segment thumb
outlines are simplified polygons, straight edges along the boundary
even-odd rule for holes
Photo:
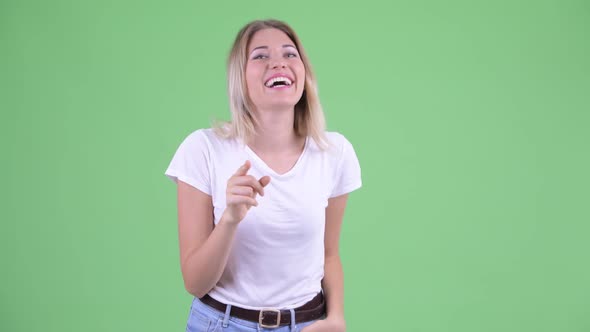
[[[238,168],[238,169],[234,174],[234,175],[241,176],[246,175],[248,171],[249,170],[251,165],[249,161],[250,160],[246,160],[244,164]]]
[[[267,186],[270,182],[271,180],[270,176],[264,176],[259,179],[259,182],[262,186],[263,187]]]

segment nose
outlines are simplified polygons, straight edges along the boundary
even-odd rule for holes
[[[284,68],[286,67],[286,63],[284,59],[280,57],[278,58],[273,58],[269,64],[272,69],[280,68]]]

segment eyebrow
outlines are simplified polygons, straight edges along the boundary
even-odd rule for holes
[[[252,54],[255,50],[262,49],[268,49],[268,46],[259,46],[255,48],[249,53]],[[294,46],[290,44],[286,44],[281,46],[284,48],[290,47],[293,48],[297,50],[298,49]]]

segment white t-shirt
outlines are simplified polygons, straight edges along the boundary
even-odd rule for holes
[[[214,223],[218,223],[226,206],[226,182],[247,159],[251,162],[250,174],[257,178],[268,175],[272,178],[265,190],[265,196],[257,196],[258,206],[252,207],[238,226],[228,261],[222,276],[209,295],[221,302],[249,309],[258,309],[271,307],[288,309],[300,306],[313,298],[321,289],[321,282],[324,272],[324,244],[325,210],[329,198],[348,193],[361,186],[361,170],[353,147],[343,135],[335,132],[326,132],[327,138],[333,144],[326,150],[321,150],[310,136],[306,140],[304,150],[293,168],[284,174],[276,173],[246,145],[239,140],[219,138],[210,128],[197,130],[186,137],[177,150],[165,173],[173,181],[180,179],[212,197],[214,208]]]

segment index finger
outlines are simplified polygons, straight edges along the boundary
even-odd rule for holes
[[[239,176],[235,177],[234,178],[232,182],[232,185],[248,186],[250,187],[263,196],[264,196],[264,191],[263,186],[256,178],[251,175],[247,175],[243,176]]]
[[[238,168],[238,170],[233,174],[237,176],[241,176],[246,175],[251,165],[249,160],[246,160],[244,164]]]

